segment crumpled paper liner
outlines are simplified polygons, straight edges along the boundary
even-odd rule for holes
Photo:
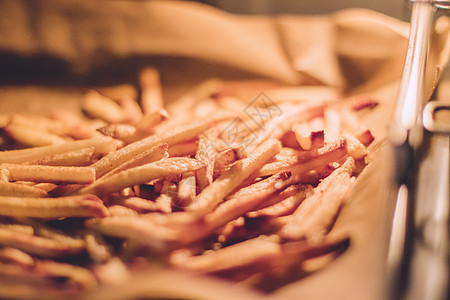
[[[151,270],[131,282],[87,295],[87,299],[93,296],[109,299],[122,299],[127,296],[139,297],[162,296],[198,299],[385,299],[385,266],[388,238],[394,203],[389,195],[390,173],[392,165],[386,140],[388,124],[393,111],[407,47],[408,24],[372,11],[361,9],[344,10],[329,15],[305,16],[301,15],[257,16],[232,15],[210,7],[191,2],[153,1],[39,1],[31,3],[24,1],[0,1],[0,62],[3,56],[30,61],[36,57],[51,57],[67,66],[68,79],[72,74],[99,75],[116,64],[125,64],[116,70],[132,69],[141,63],[156,65],[161,70],[165,97],[169,103],[197,83],[212,76],[229,80],[261,78],[273,80],[288,85],[314,84],[336,88],[346,95],[369,94],[381,102],[379,106],[362,120],[372,131],[376,139],[371,147],[370,164],[357,180],[331,234],[335,236],[351,236],[350,246],[343,254],[319,271],[266,295],[211,278],[189,278],[184,274],[163,271],[158,275]],[[56,90],[52,99],[52,89],[36,87],[7,87],[0,87],[0,111],[11,111],[11,103],[17,105],[12,110],[23,109],[25,103],[34,103],[32,110],[45,112],[49,104],[65,106],[72,105],[81,97],[84,87],[67,89],[63,86]],[[427,71],[427,96],[431,94],[448,59],[450,46],[450,22],[448,17],[442,17],[437,21],[433,32],[431,49]],[[115,80],[129,81],[131,72],[117,73]],[[66,100],[56,100],[63,95],[67,95]],[[27,95],[26,99],[20,96],[22,91]]]

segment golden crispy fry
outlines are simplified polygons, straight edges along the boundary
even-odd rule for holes
[[[26,164],[37,165],[63,166],[86,166],[91,160],[95,152],[95,147],[88,147],[77,150],[49,156],[36,160],[24,163]]]
[[[325,110],[324,117],[325,137],[325,141],[328,143],[332,142],[338,139],[339,139],[342,128],[342,122],[340,113],[337,109],[333,108],[328,108]]]
[[[296,156],[280,161],[266,164],[259,170],[252,175],[252,178],[255,178],[270,175],[282,171],[291,170],[295,175],[301,174],[313,169],[326,165],[331,162],[339,159],[347,154],[347,145],[345,139],[340,139],[321,148],[316,150],[307,151],[300,153]]]
[[[138,214],[137,212],[131,209],[121,205],[110,205],[112,206],[108,206],[108,210],[111,216],[137,216]]]
[[[71,196],[56,198],[25,198],[5,196],[0,196],[0,214],[4,216],[20,217],[49,218],[54,219],[68,217],[104,217],[110,215],[100,199],[93,195],[82,195],[80,196]]]
[[[163,159],[168,157],[167,148],[168,150],[167,144],[160,144],[144,151],[140,153],[124,163],[113,169],[111,171],[104,175],[104,177],[112,175],[124,170],[125,170],[156,161]]]
[[[37,187],[20,184],[11,182],[1,181],[0,182],[0,196],[5,196],[28,197],[43,197],[47,196],[47,192]]]
[[[359,120],[357,115],[353,112],[348,109],[342,109],[341,111],[343,128],[350,132],[353,135],[366,147],[370,145],[374,139],[374,138],[370,130],[363,126]]]
[[[96,169],[97,178],[102,176],[112,169],[143,151],[159,144],[167,143],[169,147],[178,143],[192,139],[205,130],[210,127],[211,123],[220,119],[230,117],[228,116],[220,116],[222,117],[213,118],[191,123],[165,132],[157,135],[153,135],[128,145],[114,152],[107,155],[92,165]]]
[[[289,130],[294,122],[300,122],[307,121],[313,118],[323,115],[324,107],[323,105],[317,105],[306,104],[302,105],[294,105],[296,106],[289,105],[283,106],[279,108],[283,113],[268,120],[267,124],[263,125],[258,132],[256,132],[257,137],[246,149],[247,152],[251,152],[258,145],[269,138],[275,138],[279,139],[283,136],[285,132]]]
[[[353,170],[355,169],[355,163],[353,157],[348,157],[345,163],[322,181],[316,188],[313,195],[304,200],[302,203],[290,218],[289,222],[281,230],[280,235],[284,238],[293,240],[306,239],[312,242],[320,241],[329,230],[341,205],[345,195],[352,182],[351,178]]]
[[[150,212],[156,212],[160,211],[160,206],[153,201],[138,197],[113,197],[111,200],[113,203],[118,204],[131,209],[139,213],[140,214],[142,214]]]
[[[191,111],[197,102],[200,100],[210,96],[216,92],[219,91],[223,84],[221,80],[214,78],[206,80],[205,81],[196,86],[191,90],[187,93],[172,103],[167,106],[167,110],[171,116],[182,116],[186,114],[186,112]]]
[[[87,252],[92,260],[96,263],[104,263],[111,259],[113,255],[113,251],[112,246],[105,241],[101,235],[96,232],[87,232],[84,238],[86,245]]]
[[[298,142],[302,149],[307,150],[318,149],[324,146],[324,129],[323,120],[321,117],[317,117],[307,122],[297,123],[292,126],[292,131],[294,132]]]
[[[100,219],[94,219],[87,221],[86,227],[99,232],[105,235],[127,239],[149,247],[157,251],[163,251],[167,249],[169,243],[173,243],[178,241],[180,233],[176,230],[168,228],[165,226],[156,226],[156,224],[149,219],[140,217],[130,216],[119,216]]]
[[[33,146],[33,147],[59,144],[72,140],[69,138],[64,138],[60,136],[38,128],[15,123],[9,123],[4,129],[8,136],[13,139],[18,143],[27,146]]]
[[[123,96],[117,98],[117,101],[120,105],[122,109],[124,116],[124,123],[133,124],[135,124],[142,118],[143,114],[141,109],[139,105],[134,99],[127,95],[123,95]]]
[[[196,197],[197,193],[197,189],[195,173],[193,172],[187,172],[182,174],[182,178],[180,181],[178,186],[177,205],[181,207],[185,207],[190,204],[191,204],[194,198]]]
[[[194,156],[196,153],[198,149],[198,141],[199,140],[195,139],[190,141],[179,143],[168,148],[168,153],[170,157],[187,156]]]
[[[202,255],[187,257],[179,261],[172,260],[171,263],[181,269],[193,271],[201,273],[212,273],[226,270],[244,266],[266,258],[278,253],[282,250],[277,240],[270,237],[258,238],[248,240],[214,251],[210,251]]]
[[[151,134],[155,132],[155,126],[159,125],[162,122],[169,119],[169,115],[166,110],[162,109],[161,109],[145,115],[134,125],[140,130],[149,134]]]
[[[162,177],[170,175],[179,174],[185,172],[195,170],[203,166],[198,161],[188,158],[174,157],[176,158],[167,158],[140,166],[124,170],[107,177],[98,180],[94,183],[79,191],[78,194],[94,193],[92,194],[105,195],[111,193],[118,192],[124,188],[140,184]]]
[[[196,179],[200,189],[203,189],[211,183],[213,179],[215,160],[218,153],[217,144],[216,140],[219,133],[217,128],[213,127],[204,133],[200,135],[199,139],[197,152],[195,158],[201,162],[206,166],[196,171]]]
[[[106,122],[98,119],[91,120],[87,120],[80,117],[69,111],[58,109],[50,112],[49,118],[62,124],[66,130],[65,135],[69,136],[77,140],[88,139],[101,136],[102,135],[95,130],[98,128],[106,125]]]
[[[0,248],[0,262],[12,263],[27,267],[30,267],[34,265],[34,261],[33,257],[23,251],[16,248],[8,247],[2,247],[4,248]]]
[[[101,137],[103,138],[95,139],[82,140],[71,142],[67,142],[62,144],[46,146],[18,150],[0,151],[0,163],[21,163],[35,161],[50,156],[79,150],[85,148],[95,147],[95,153],[101,154],[105,154],[115,150],[117,145],[113,139],[108,137]]]
[[[120,285],[126,282],[132,278],[132,275],[123,261],[117,257],[114,257],[111,259],[104,263],[106,264],[99,265],[94,268],[94,272],[100,283],[106,286],[115,285]]]
[[[259,217],[264,216],[277,217],[281,217],[291,215],[312,190],[312,186],[298,186],[299,188],[295,190],[295,194],[292,195],[278,202],[271,205],[255,211],[249,212],[247,215],[250,217]],[[273,196],[270,200],[273,202]]]
[[[96,129],[104,135],[111,137],[115,139],[122,140],[126,144],[134,142],[149,135],[145,132],[138,130],[135,126],[127,124],[109,124],[109,125]]]
[[[289,179],[290,174],[283,173],[274,175],[270,178],[266,179],[266,182],[260,182],[246,188],[240,193],[238,192],[229,199],[220,205],[212,212],[205,216],[205,220],[206,226],[210,229],[216,229],[224,225],[230,221],[241,216],[257,207],[272,195],[286,187],[285,184]]]
[[[79,285],[83,289],[91,289],[97,286],[97,281],[93,273],[89,270],[75,265],[48,260],[44,260],[42,261],[37,261],[35,266],[36,272],[46,274],[47,276],[59,278],[66,278],[73,282],[75,285]]]
[[[13,247],[21,250],[30,254],[35,255],[42,257],[55,258],[63,257],[77,254],[81,252],[84,248],[76,248],[59,242],[52,239],[42,237],[34,236],[27,234],[2,228],[0,228],[0,245],[5,246]]]
[[[231,192],[244,180],[252,173],[257,170],[269,159],[281,150],[281,145],[278,140],[270,139],[252,152],[248,158],[236,162],[229,170],[225,172],[217,179],[202,191],[191,205],[187,207],[188,210],[194,212],[199,215],[203,216],[210,212]]]
[[[142,70],[139,76],[139,80],[141,91],[141,104],[144,114],[144,115],[148,115],[159,110],[163,109],[164,105],[164,99],[163,101],[162,91],[159,73],[157,69],[151,67],[147,67]]]
[[[22,181],[45,182],[68,183],[74,183],[87,184],[95,181],[95,169],[90,167],[78,167],[58,166],[36,165],[5,164],[0,165],[1,168],[7,169],[9,173],[9,177],[11,181]]]
[[[118,103],[111,99],[105,96],[101,95],[98,91],[92,90],[87,92],[81,104],[82,109],[90,116],[103,120],[109,123],[118,123],[122,122],[126,120],[126,115],[121,107]]]
[[[346,140],[348,147],[348,151],[351,156],[356,160],[362,159],[367,156],[368,152],[366,148],[357,138],[352,135],[348,133],[343,133],[342,135]]]

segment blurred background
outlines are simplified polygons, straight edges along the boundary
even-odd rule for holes
[[[280,0],[276,1],[270,0],[248,0],[244,1],[238,0],[212,0],[208,1],[197,1],[217,7],[229,12],[245,14],[283,14],[287,13],[300,14],[316,14],[329,13],[340,9],[349,8],[365,8],[372,9],[399,19],[405,20],[409,19],[410,13],[407,0],[318,0],[298,0],[294,1],[288,0]]]

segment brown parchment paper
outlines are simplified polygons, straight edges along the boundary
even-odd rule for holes
[[[300,280],[290,283],[268,295],[240,286],[212,278],[199,278],[169,270],[150,270],[128,282],[89,294],[85,298],[117,299],[155,297],[192,299],[385,299],[385,266],[390,223],[394,204],[389,194],[390,172],[392,163],[386,138],[388,125],[394,106],[406,52],[409,28],[408,24],[372,11],[361,9],[350,9],[327,15],[242,16],[229,14],[207,6],[189,2],[159,1],[0,1],[0,63],[10,62],[0,69],[0,78],[7,79],[9,74],[13,74],[20,84],[6,80],[0,87],[0,112],[25,111],[44,114],[49,108],[66,107],[76,110],[79,101],[91,82],[103,82],[100,78],[107,78],[106,83],[135,83],[138,69],[147,65],[154,65],[161,70],[165,99],[169,104],[194,85],[209,77],[221,78],[225,80],[268,79],[287,85],[321,85],[331,87],[343,95],[370,94],[381,104],[363,120],[375,135],[375,142],[371,145],[370,164],[358,178],[331,233],[336,236],[351,236],[350,246],[343,254],[324,268]],[[427,95],[431,95],[449,55],[450,41],[450,19],[442,16],[435,24],[427,73]],[[35,74],[45,74],[45,82],[34,77],[31,68],[36,68]],[[51,73],[56,70],[58,74],[52,78]],[[51,66],[42,62],[51,61]]]

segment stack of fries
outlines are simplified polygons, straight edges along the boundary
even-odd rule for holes
[[[139,87],[101,88],[87,92],[80,104],[85,116],[59,110],[42,117],[18,113],[0,115],[2,150],[0,154],[0,297],[22,297],[36,291],[69,295],[125,281],[131,277],[133,271],[151,266],[169,267],[198,274],[210,274],[268,289],[268,282],[275,286],[306,274],[305,262],[320,257],[337,255],[349,245],[349,237],[329,238],[349,188],[367,164],[368,147],[374,139],[370,131],[361,124],[360,115],[374,108],[378,103],[367,97],[313,101],[291,97],[287,100],[269,97],[277,92],[274,86],[266,93],[255,93],[252,99],[243,99],[240,92],[256,90],[255,83],[242,84],[234,91],[231,85],[214,78],[204,82],[170,105],[164,104],[158,70],[148,68],[141,72]]]

